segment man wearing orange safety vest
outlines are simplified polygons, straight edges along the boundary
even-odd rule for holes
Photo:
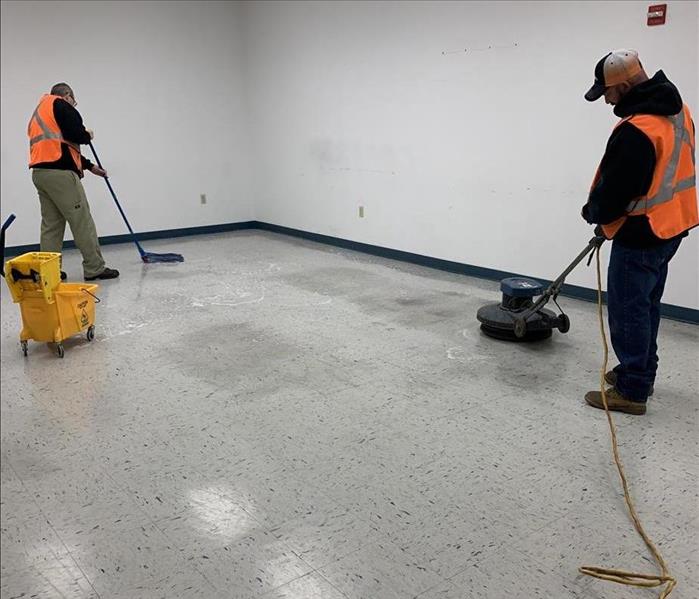
[[[81,116],[75,108],[77,103],[71,88],[63,82],[53,86],[50,93],[42,97],[29,122],[28,131],[30,150],[29,166],[32,170],[32,180],[38,192],[42,217],[40,247],[43,252],[61,252],[66,222],[70,225],[74,240],[83,257],[83,272],[85,280],[110,279],[120,276],[118,271],[107,267],[101,253],[95,226],[81,180],[84,169],[105,178],[106,172],[81,155],[79,145],[89,143],[93,133],[85,129]],[[65,278],[63,271],[60,278]]]
[[[699,224],[695,174],[695,128],[688,107],[684,105],[677,89],[660,70],[649,79],[634,50],[617,50],[606,55],[596,64],[594,84],[584,97],[593,102],[603,95],[620,120],[611,134],[582,215],[587,222],[599,224],[606,238],[613,240],[608,271],[608,312],[611,341],[620,364],[605,374],[605,380],[612,386],[607,392],[609,409],[634,414],[645,414],[647,397],[652,395],[658,366],[657,337],[660,318],[660,305],[668,270],[668,265],[688,231]],[[586,393],[586,403],[603,409],[601,391]]]

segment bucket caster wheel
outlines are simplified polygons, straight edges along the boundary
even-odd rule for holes
[[[566,334],[570,329],[570,322],[569,317],[565,314],[561,314],[558,319],[559,320],[558,324],[558,328],[561,333]]]
[[[524,337],[526,333],[527,326],[525,320],[521,318],[517,318],[514,322],[514,333],[516,337],[520,339]]]
[[[94,339],[95,335],[95,329],[94,325],[92,325],[88,327],[86,335],[87,340],[90,342]]]
[[[28,353],[28,343],[26,340],[22,340],[24,341],[21,341],[21,349],[24,357],[27,357]]]
[[[63,344],[62,343],[58,343],[60,344],[57,344],[57,354],[59,358],[64,358],[65,353]]]

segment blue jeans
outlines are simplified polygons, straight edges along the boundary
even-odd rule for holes
[[[675,239],[656,247],[635,249],[613,242],[608,270],[608,312],[611,342],[620,364],[614,369],[617,376],[616,388],[625,398],[639,402],[646,402],[650,389],[654,382],[658,366],[657,337],[660,319],[660,304],[667,276],[669,262],[679,247],[681,239]]]

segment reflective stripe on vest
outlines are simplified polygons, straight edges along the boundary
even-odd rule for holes
[[[679,114],[671,116],[650,115],[646,114],[633,115],[621,120],[616,126],[628,121],[646,135],[653,145],[656,161],[653,177],[646,196],[637,197],[627,205],[625,214],[612,222],[601,226],[607,239],[613,238],[624,224],[629,216],[645,216],[654,235],[660,239],[669,239],[699,225],[699,210],[697,204],[695,167],[696,158],[691,114],[686,104]],[[599,168],[593,182],[593,189],[599,179]]]
[[[685,126],[685,115],[684,110],[676,115],[668,117],[672,124],[674,132],[673,151],[663,177],[660,187],[654,196],[631,201],[626,209],[629,214],[638,214],[643,213],[649,208],[672,200],[676,193],[694,187],[696,183],[694,174],[672,185],[676,175],[683,143],[687,143],[691,149],[692,161],[695,165],[695,149],[691,142],[691,134]],[[642,207],[638,208],[640,203]]]
[[[34,112],[31,120],[35,121],[43,132],[43,134],[30,138],[30,146],[36,143],[45,139],[58,139],[64,141],[60,132],[56,133],[52,132],[44,122],[39,115],[38,111],[40,107],[37,107]]]
[[[44,162],[53,162],[59,160],[62,154],[62,144],[68,146],[69,152],[78,173],[82,176],[82,161],[79,144],[65,140],[53,113],[53,106],[58,97],[47,94],[42,98],[29,121],[28,127],[29,145],[29,167]]]

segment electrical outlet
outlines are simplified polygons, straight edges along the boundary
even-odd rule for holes
[[[359,216],[360,218],[364,218],[364,206],[359,206]]]
[[[207,199],[206,194],[201,194],[200,197],[200,203],[203,205],[207,203]]]

